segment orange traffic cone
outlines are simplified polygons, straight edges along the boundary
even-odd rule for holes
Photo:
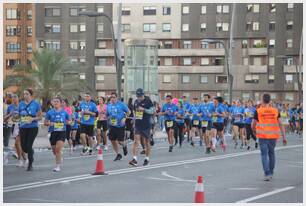
[[[195,190],[195,194],[194,203],[204,203],[205,201],[204,189],[203,180],[202,176],[198,176],[197,185],[196,183]]]
[[[101,147],[98,151],[97,161],[96,165],[96,169],[95,173],[91,174],[94,175],[105,175],[108,173],[105,173],[105,170],[103,156],[102,150]]]

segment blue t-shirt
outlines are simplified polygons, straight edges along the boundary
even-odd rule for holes
[[[58,111],[53,108],[54,109],[49,110],[46,114],[45,119],[50,121],[54,123],[54,126],[50,126],[49,129],[50,132],[62,131],[66,131],[66,129],[67,121],[70,120],[70,117],[68,113],[63,109],[62,109],[59,111]]]
[[[95,113],[98,112],[96,105],[96,104],[91,101],[87,103],[87,102],[84,101],[80,103],[79,110],[80,112],[84,111],[95,112]],[[94,122],[95,116],[94,116],[87,114],[82,114],[81,117],[81,124],[88,125],[94,125]]]
[[[190,118],[188,114],[186,114],[186,113],[189,109],[190,107],[190,103],[189,102],[185,102],[184,104],[183,102],[183,109],[185,113],[184,118],[187,119],[189,119]]]
[[[73,119],[74,119],[72,127],[72,129],[78,129],[78,124],[77,120],[79,119],[79,114],[76,112],[74,112],[73,115]]]
[[[177,105],[176,105],[172,103],[168,104],[170,103],[165,103],[167,104],[164,104],[162,108],[162,112],[166,112],[165,116],[164,114],[165,120],[165,121],[169,120],[173,120],[173,122],[176,118],[175,114],[174,113],[178,111],[178,109]]]
[[[200,104],[192,104],[189,109],[188,111],[191,115],[191,120],[200,120],[200,117],[198,115],[200,112]]]
[[[214,104],[213,108],[213,112],[220,114],[223,114],[221,113],[225,112],[224,107],[220,104],[219,103],[216,107]],[[217,123],[215,122],[220,123],[224,123],[224,117],[217,115],[213,115],[212,120],[212,122]]]
[[[118,101],[117,102],[113,104],[114,103],[109,103],[107,106],[107,113],[106,113],[108,118],[109,124],[109,125],[114,127],[121,128],[125,126],[125,122],[123,123],[122,124],[122,119],[126,117],[126,114],[129,110],[126,104],[122,102]]]
[[[234,119],[234,123],[243,123],[244,107],[242,106],[238,107],[237,105],[232,111],[232,115]]]
[[[209,103],[202,103],[201,108],[200,106],[200,111],[202,115],[201,118],[201,120],[206,121],[211,121],[212,113],[214,109],[214,107],[213,103],[207,102]]]
[[[244,113],[245,117],[244,122],[246,124],[251,124],[255,113],[256,109],[255,107],[247,107],[246,109],[245,107]]]
[[[15,113],[19,113],[18,110],[18,106],[17,106],[14,104],[10,104],[7,109],[6,114]]]
[[[35,118],[37,115],[40,110],[41,112],[41,107],[39,103],[37,101],[33,100],[27,105],[24,101],[21,101],[18,108],[21,121],[20,122],[20,128],[33,128],[38,127],[38,122],[37,120],[30,122],[32,123],[27,123],[29,117]]]
[[[185,108],[179,108],[178,111],[178,115],[182,117],[184,117],[185,112],[184,109]],[[176,122],[180,125],[184,124],[184,118],[182,119],[176,117]]]

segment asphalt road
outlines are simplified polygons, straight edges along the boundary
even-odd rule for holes
[[[271,182],[264,182],[259,150],[253,148],[249,151],[234,148],[230,138],[228,138],[228,147],[225,153],[218,148],[216,153],[209,155],[205,154],[203,148],[198,145],[194,148],[185,142],[182,148],[176,147],[172,153],[168,153],[168,146],[166,142],[158,142],[153,149],[150,165],[145,167],[141,166],[135,167],[128,166],[128,161],[132,158],[130,153],[119,162],[112,162],[115,156],[111,150],[104,154],[104,161],[106,169],[109,174],[105,176],[94,176],[90,174],[95,171],[96,156],[80,156],[80,150],[70,156],[66,150],[64,154],[64,164],[61,172],[55,173],[52,170],[54,166],[54,158],[51,151],[35,152],[34,172],[26,172],[24,168],[15,167],[16,160],[10,158],[10,164],[3,169],[3,183],[4,187],[3,198],[4,203],[87,203],[120,203],[124,202],[133,203],[193,203],[194,191],[197,176],[203,176],[206,202],[215,203],[226,203],[245,202],[260,203],[264,202],[275,203],[303,203],[303,149],[302,140],[296,136],[288,136],[288,145],[284,147],[279,142],[276,151],[276,165],[275,174]],[[144,155],[138,155],[139,163],[143,163]]]

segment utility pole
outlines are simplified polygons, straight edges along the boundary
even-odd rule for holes
[[[117,91],[119,99],[121,99],[122,79],[122,68],[121,53],[122,43],[121,38],[122,26],[121,21],[122,23],[122,3],[119,3],[118,6],[118,16],[117,33],[117,56],[116,60],[119,68],[116,75],[117,75]],[[124,98],[124,95],[123,96]]]
[[[229,44],[228,61],[228,68],[229,66],[228,73],[228,78],[229,84],[228,92],[229,98],[229,104],[233,103],[232,102],[232,98],[233,82],[233,78],[234,80],[232,73],[233,73],[232,68],[232,57],[233,39],[233,35],[234,27],[235,15],[236,5],[234,2],[233,6],[231,20],[230,31]]]
[[[299,102],[300,104],[303,100],[302,89],[302,61],[303,43],[303,31],[302,29],[301,34],[300,46],[299,51],[299,63],[298,84],[298,94]]]

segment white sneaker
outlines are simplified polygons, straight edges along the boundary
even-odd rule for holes
[[[16,163],[16,167],[23,167],[24,165],[24,161],[23,160],[19,160],[17,164]]]
[[[23,160],[23,167],[27,167],[28,163],[29,163],[28,158],[27,160]]]
[[[73,153],[73,147],[71,145],[70,150],[70,155],[74,154]]]
[[[60,166],[58,166],[54,168],[53,171],[54,172],[59,172],[60,170]]]
[[[108,151],[108,146],[106,144],[104,147],[104,151]]]

